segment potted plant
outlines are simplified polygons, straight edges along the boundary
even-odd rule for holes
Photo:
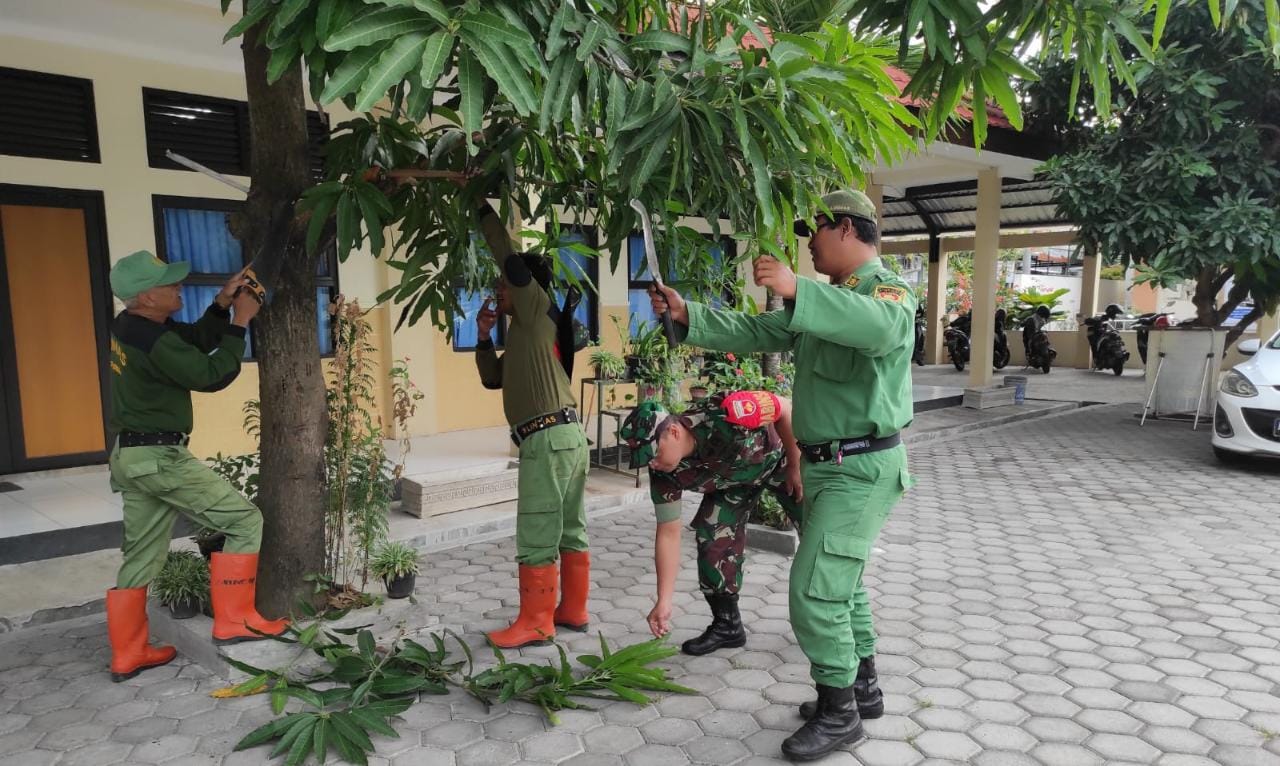
[[[405,598],[413,593],[419,568],[416,549],[400,542],[393,541],[382,544],[370,561],[370,570],[373,575],[382,578],[389,598]]]
[[[622,357],[608,350],[600,349],[593,352],[590,357],[590,363],[594,366],[596,378],[602,380],[617,380],[622,378],[626,371],[626,365]]]
[[[225,544],[225,535],[220,531],[205,527],[200,529],[191,539],[198,547],[201,554],[206,562],[209,561],[213,552],[221,552]]]
[[[174,619],[187,619],[195,616],[209,600],[209,569],[205,560],[192,551],[170,551],[160,572],[151,584],[151,591],[160,603],[168,607]]]

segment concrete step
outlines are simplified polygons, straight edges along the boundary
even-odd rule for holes
[[[403,477],[401,481],[402,511],[418,518],[427,518],[469,509],[480,508],[514,500],[518,491],[518,461],[502,461],[455,471],[418,474]]]

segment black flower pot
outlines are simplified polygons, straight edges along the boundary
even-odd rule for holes
[[[704,386],[694,386],[690,388],[691,398],[695,401],[705,399],[709,394],[709,389]]]
[[[201,612],[199,601],[185,600],[178,602],[167,604],[173,619],[189,619],[194,617]]]
[[[226,541],[225,535],[218,534],[206,539],[203,538],[196,541],[201,554],[206,561],[211,560],[211,554],[215,552],[222,552]]]
[[[633,380],[637,378],[640,364],[640,357],[635,355],[628,355],[625,357],[626,371],[626,378],[629,380]]]
[[[399,577],[393,578],[383,578],[384,584],[386,588],[388,597],[395,599],[405,598],[411,595],[414,591],[416,580],[416,574],[410,574]]]

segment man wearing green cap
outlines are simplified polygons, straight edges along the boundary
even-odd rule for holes
[[[652,290],[654,311],[670,310],[673,320],[687,327],[687,343],[705,348],[738,352],[795,352],[794,429],[803,457],[804,505],[800,546],[792,564],[789,594],[791,621],[798,643],[810,661],[819,699],[801,708],[808,721],[782,744],[784,756],[796,761],[813,760],[864,736],[861,718],[882,715],[883,703],[874,670],[875,633],[862,576],[875,540],[894,505],[911,483],[899,431],[912,421],[910,366],[916,296],[898,276],[883,266],[878,256],[879,232],[874,204],[860,191],[840,191],[824,196],[813,228],[804,220],[795,223],[797,236],[807,236],[816,272],[829,278],[830,284],[796,276],[785,264],[766,256],[754,263],[754,282],[785,298],[785,310],[754,316],[715,310],[683,299],[673,289]]]
[[[111,326],[110,361],[112,400],[110,425],[117,438],[109,460],[112,490],[123,494],[124,555],[116,586],[107,592],[106,603],[113,680],[120,681],[173,660],[175,649],[149,645],[146,606],[146,587],[164,565],[175,520],[179,514],[226,535],[225,551],[211,555],[210,595],[214,615],[213,636],[216,643],[231,643],[283,632],[286,620],[266,620],[255,611],[255,585],[262,524],[260,510],[185,448],[192,426],[191,391],[218,392],[239,375],[247,325],[259,310],[262,298],[248,268],[229,279],[202,317],[193,324],[176,323],[170,316],[182,308],[181,282],[188,275],[189,263],[167,263],[144,251],[127,256],[111,268],[111,290],[126,305]]]
[[[791,401],[766,391],[739,391],[716,394],[693,403],[680,414],[670,414],[658,401],[641,402],[627,418],[618,434],[629,446],[631,467],[648,466],[657,522],[654,553],[657,573],[657,600],[648,618],[651,631],[660,638],[669,632],[679,555],[681,500],[684,489],[703,493],[703,499],[691,526],[696,534],[699,586],[712,612],[712,622],[701,635],[683,643],[682,652],[699,657],[719,649],[745,646],[746,635],[738,608],[738,595],[742,584],[747,521],[765,491],[774,493],[791,519],[798,521],[802,488],[799,470],[800,454],[791,429]]]

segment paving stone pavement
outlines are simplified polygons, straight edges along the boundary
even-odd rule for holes
[[[867,577],[878,615],[881,672],[888,714],[868,724],[869,740],[825,762],[904,766],[968,763],[986,766],[1129,764],[1164,766],[1263,766],[1280,763],[1280,583],[1274,575],[1280,540],[1275,533],[1277,469],[1227,470],[1214,463],[1205,434],[1171,422],[1137,426],[1131,405],[1092,408],[912,448],[913,469],[920,481],[887,524]],[[786,558],[756,553],[749,561],[741,604],[750,633],[747,647],[700,658],[676,657],[669,663],[674,676],[700,694],[666,696],[646,708],[624,703],[562,713],[560,726],[551,726],[528,704],[485,709],[461,694],[425,698],[405,714],[398,739],[378,738],[375,764],[585,764],[773,763],[783,738],[799,723],[795,705],[813,694],[804,657],[786,626]],[[21,633],[0,642],[0,764],[259,764],[267,761],[265,748],[233,754],[234,742],[271,717],[265,698],[214,700],[207,693],[222,682],[183,660],[118,685],[109,682],[104,626],[95,618]],[[470,628],[469,641],[480,647],[482,631],[504,626],[516,607],[512,542],[506,539],[443,552],[425,561],[415,609]],[[642,640],[652,592],[650,511],[638,507],[600,520],[593,525],[593,627],[614,641]],[[682,571],[675,641],[694,635],[707,620],[691,564]],[[570,652],[592,651],[595,636],[569,635]],[[524,650],[525,657],[548,657],[550,648]]]

